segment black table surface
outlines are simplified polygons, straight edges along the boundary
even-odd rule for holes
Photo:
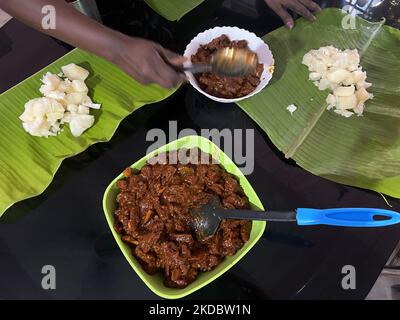
[[[267,209],[287,209],[299,207],[349,207],[354,206],[388,208],[382,196],[376,193],[338,184],[313,175],[295,165],[293,161],[285,159],[269,140],[265,133],[234,104],[219,104],[207,99],[188,85],[166,101],[141,108],[125,119],[110,142],[94,145],[81,154],[64,161],[50,186],[42,195],[19,203],[8,210],[0,222],[0,299],[157,299],[133,271],[119,250],[106,223],[101,204],[103,192],[110,181],[126,167],[143,156],[151,142],[146,142],[146,133],[153,128],[167,129],[169,121],[178,121],[178,129],[191,128],[198,131],[202,128],[255,129],[255,170],[248,178]],[[400,238],[400,226],[368,229],[325,227],[326,226],[299,227],[294,224],[268,223],[266,230],[259,242],[239,263],[215,281],[186,298],[189,299],[363,299],[368,293]],[[245,16],[221,6],[221,0],[205,3],[177,23],[168,22],[159,17],[140,2],[121,1],[118,7],[99,1],[104,23],[130,34],[138,34],[158,41],[173,49],[181,52],[188,41],[200,31],[216,25],[236,25],[262,35],[279,26],[280,22],[260,1],[256,1],[259,11],[256,17]],[[69,47],[13,20],[0,30],[0,92],[4,91],[67,52]],[[43,265],[53,265],[56,269],[56,290],[43,290],[41,286]],[[353,265],[356,270],[356,290],[344,290],[341,285],[342,269],[346,265]],[[387,197],[394,210],[400,211],[400,201]]]

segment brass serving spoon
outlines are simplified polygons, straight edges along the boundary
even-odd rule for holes
[[[218,74],[224,76],[234,77],[239,76],[244,76],[248,74],[253,72],[256,68],[258,61],[257,55],[253,52],[248,49],[242,48],[232,48],[228,47],[216,51],[212,56],[209,64],[204,63],[194,64],[188,67],[184,67],[182,71],[187,71],[193,73],[203,73],[210,72]]]

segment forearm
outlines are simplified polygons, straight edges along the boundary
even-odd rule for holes
[[[130,37],[102,25],[82,14],[63,0],[0,0],[0,8],[7,12],[24,23],[42,32],[72,45],[94,53],[114,63],[142,84],[157,83],[162,86],[170,88],[174,87],[185,79],[184,75],[171,66],[181,67],[185,59],[153,42],[139,38]],[[51,29],[43,28],[42,23],[46,15],[41,12],[45,5],[52,5],[55,9],[55,28]]]
[[[115,50],[110,50],[112,46],[117,45],[119,39],[126,36],[116,31],[106,27],[82,14],[63,0],[0,0],[0,8],[24,23],[40,31],[72,45],[94,53],[112,61]],[[42,20],[44,16],[41,9],[46,5],[51,5],[55,7],[56,15],[56,25],[55,29],[43,29],[42,24]]]

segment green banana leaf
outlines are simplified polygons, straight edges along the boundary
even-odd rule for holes
[[[175,91],[164,89],[156,85],[142,86],[114,65],[94,55],[81,50],[75,49],[50,65],[4,93],[0,95],[0,122],[1,126],[0,143],[0,217],[7,208],[16,202],[42,193],[52,180],[63,159],[78,154],[94,143],[109,141],[121,121],[132,112],[144,105],[160,101],[171,95]],[[90,96],[97,102],[103,104],[101,109],[90,112],[96,116],[95,125],[78,138],[74,138],[67,127],[58,137],[34,137],[25,132],[18,117],[23,112],[25,103],[30,99],[42,96],[39,92],[40,80],[43,74],[48,71],[59,74],[61,66],[74,62],[90,70],[91,75],[87,81]]]
[[[146,3],[155,11],[166,19],[170,21],[175,21],[180,19],[186,14],[202,3],[205,0],[145,0]]]
[[[295,160],[298,165],[316,175],[341,183],[377,191],[400,199],[400,31],[380,23],[371,23],[357,17],[355,29],[344,29],[341,25],[347,14],[337,9],[326,9],[317,15],[317,22],[311,23],[302,18],[298,20],[294,29],[290,31],[285,28],[278,29],[263,37],[271,49],[276,61],[275,74],[269,85],[262,92],[251,98],[243,101],[238,104],[268,135],[271,140],[287,157]],[[361,64],[367,72],[367,80],[374,85],[369,89],[374,95],[374,99],[367,102],[364,116],[345,118],[327,110],[325,101],[328,91],[320,92],[308,78],[309,70],[301,64],[303,55],[311,49],[315,49],[326,45],[333,45],[339,48],[357,48],[361,55]],[[298,108],[292,116],[285,108],[294,103]]]

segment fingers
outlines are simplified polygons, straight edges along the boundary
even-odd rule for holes
[[[159,46],[158,49],[159,54],[161,55],[163,59],[164,59],[169,63],[175,66],[181,66],[187,59],[187,58],[171,51],[161,46]]]
[[[183,56],[179,56],[175,57],[168,59],[168,61],[171,65],[175,66],[180,67],[187,61],[187,58]]]
[[[157,46],[157,52],[159,56],[159,61],[157,61],[157,65],[160,65],[156,72],[163,80],[161,85],[167,87],[173,87],[182,82],[186,82],[187,81],[186,77],[184,73],[174,69],[173,67],[169,66],[170,65],[178,67],[182,67],[182,64],[188,59],[185,57],[177,54],[161,46]]]
[[[289,4],[288,5],[289,8],[299,14],[311,21],[317,20],[316,19],[316,18],[309,10],[306,6],[302,4],[303,1],[299,0],[301,1],[294,1]]]
[[[179,68],[182,68],[184,63],[188,60],[188,58],[175,53],[167,49],[163,48],[162,47],[162,51],[169,64],[170,64]],[[177,72],[178,78],[179,78],[179,82],[183,82],[184,83],[188,81],[186,75],[182,72]]]
[[[302,4],[312,11],[316,13],[320,11],[321,11],[321,7],[316,3],[314,1],[308,0],[300,0]]]
[[[174,87],[180,83],[186,81],[186,77],[185,77],[184,73],[177,70],[172,67],[170,62],[168,63],[165,62],[164,58],[158,55],[156,61],[153,63],[158,66],[155,70],[159,78],[158,83],[164,87],[170,88]],[[180,67],[182,64],[178,62],[182,60],[181,59],[173,57],[172,60],[176,62]]]
[[[139,65],[133,65],[133,68],[130,68],[129,72],[136,80],[142,84],[156,83],[163,87],[168,88],[172,88],[176,86],[184,80],[183,75],[179,73],[166,63],[156,50],[150,53],[143,62]]]
[[[184,74],[176,72],[173,68],[166,64],[165,62],[158,54],[154,53],[154,55],[147,57],[146,61],[142,61],[140,65],[133,64],[128,67],[124,66],[124,70],[138,82],[143,85],[147,85],[152,83],[156,83],[161,86],[165,88],[172,88],[183,82],[186,82],[186,78]]]
[[[146,40],[138,38],[126,38],[122,44],[121,57],[114,62],[128,74],[140,83],[144,85],[152,83],[156,83],[165,88],[172,88],[185,81],[186,79],[185,75],[175,70],[174,65],[180,65],[187,59],[179,55],[161,47],[159,44]]]
[[[286,26],[290,29],[292,29],[294,25],[294,21],[292,17],[288,12],[282,5],[278,4],[275,4],[271,6],[271,9],[282,19]]]
[[[155,71],[154,81],[163,87],[168,88],[172,88],[182,82],[179,73],[178,73],[170,67],[166,65],[162,67],[158,67]]]
[[[143,85],[147,85],[153,82],[150,78],[136,71],[135,69],[131,68],[127,68],[126,66],[122,66],[125,72],[138,82]]]
[[[286,0],[282,1],[276,0],[264,0],[267,4],[284,22],[286,26],[290,29],[292,29],[294,25],[294,21],[290,14],[288,13],[287,8],[303,16],[309,20],[312,21],[316,20],[316,17],[311,12],[319,12],[321,9],[318,4],[311,0]]]

